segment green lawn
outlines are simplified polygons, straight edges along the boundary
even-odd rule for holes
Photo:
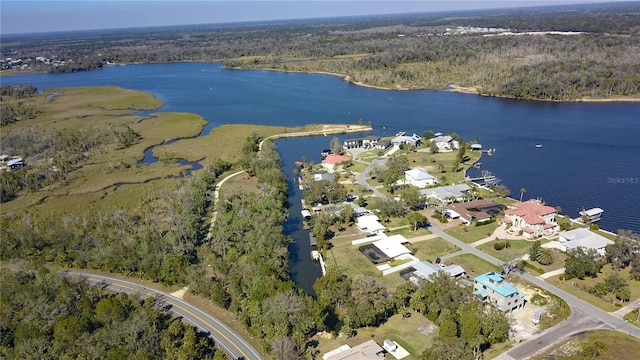
[[[509,261],[519,257],[529,252],[530,247],[533,242],[526,240],[509,240],[510,247],[499,250],[495,250],[494,245],[497,241],[493,241],[477,246],[477,250],[478,249],[501,260],[505,261]],[[502,239],[498,242],[503,243],[506,241]]]
[[[466,243],[472,243],[487,237],[491,235],[498,226],[496,222],[492,223],[478,226],[479,225],[465,226],[463,225],[458,227],[446,230],[445,232],[454,237]]]
[[[553,264],[547,265],[542,265],[534,261],[529,261],[532,265],[544,271],[543,273],[549,272],[555,270],[565,267],[566,254],[556,249],[552,249]],[[525,270],[536,277],[541,274],[530,269],[525,269]]]
[[[381,277],[381,273],[372,262],[367,259],[359,250],[360,245],[351,246],[351,240],[346,238],[344,239],[336,239],[332,240],[333,247],[327,252],[327,257],[325,261],[329,269],[333,268],[347,275],[351,276],[360,274],[373,276],[376,277]]]
[[[596,296],[589,293],[587,289],[593,287],[596,283],[603,282],[606,277],[610,275],[613,270],[610,264],[607,264],[597,278],[573,279],[561,281],[557,275],[546,280],[546,281],[558,287],[591,304],[609,312],[617,310],[621,306],[625,306],[629,303],[616,300],[611,294],[604,299]],[[630,297],[631,301],[640,298],[640,281],[629,279],[629,270],[625,269],[620,271],[621,276],[628,282],[631,295]]]
[[[500,269],[496,266],[471,254],[463,254],[451,258],[447,260],[447,263],[457,264],[463,267],[470,278],[472,278],[490,271],[500,271]]]
[[[430,239],[407,245],[409,249],[413,250],[415,256],[422,260],[425,260],[433,262],[436,259],[444,255],[452,253],[461,250],[458,247],[443,239],[438,237],[439,238]]]
[[[420,354],[437,338],[438,332],[438,327],[421,314],[411,310],[411,316],[407,318],[403,318],[401,313],[394,315],[378,328],[363,328],[357,330],[357,335],[349,339],[342,337],[330,339],[323,339],[319,337],[313,338],[318,340],[318,348],[320,356],[325,353],[346,344],[353,347],[371,339],[375,340],[381,347],[385,339],[389,339],[396,342],[412,354],[404,359],[413,360],[418,359]],[[423,329],[422,333],[419,329]]]
[[[640,318],[638,315],[639,309],[637,308],[628,313],[624,316],[624,320],[638,327],[640,327]]]
[[[426,228],[420,228],[416,231],[413,231],[413,227],[411,226],[406,226],[408,227],[397,228],[388,232],[387,235],[390,235],[388,236],[399,234],[404,236],[408,239],[420,236],[427,235],[431,234],[431,231]]]

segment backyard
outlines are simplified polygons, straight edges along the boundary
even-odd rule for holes
[[[319,336],[314,337],[314,340],[318,340],[318,348],[320,357],[327,352],[335,349],[345,344],[353,347],[371,339],[375,340],[381,347],[385,339],[389,339],[396,342],[407,350],[411,355],[405,358],[407,360],[413,360],[418,359],[420,354],[429,346],[438,335],[438,327],[421,314],[414,311],[409,311],[410,317],[403,317],[403,314],[397,314],[388,319],[384,324],[377,328],[363,328],[357,330],[357,335],[348,339],[344,336],[330,339],[323,338]]]
[[[469,278],[473,278],[480,275],[490,271],[500,271],[501,269],[494,265],[471,254],[462,254],[448,259],[447,263],[456,264],[462,266],[465,270]]]
[[[438,237],[410,244],[408,246],[414,253],[416,257],[422,260],[426,260],[432,262],[436,259],[448,254],[461,250],[458,247],[443,239]]]

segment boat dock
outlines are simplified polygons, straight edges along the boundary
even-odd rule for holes
[[[471,181],[479,185],[486,186],[490,186],[497,185],[500,181],[500,179],[499,179],[489,171],[488,170],[484,170],[483,172],[482,170],[482,176],[478,177],[470,178],[465,179],[468,181]]]

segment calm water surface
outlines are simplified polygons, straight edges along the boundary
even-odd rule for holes
[[[496,148],[496,155],[490,158],[484,155],[481,168],[491,170],[518,197],[520,188],[526,188],[525,198],[540,198],[551,206],[560,206],[563,213],[576,217],[582,208],[600,207],[605,210],[600,226],[606,230],[631,229],[640,233],[640,103],[544,103],[498,99],[458,93],[430,91],[388,91],[353,86],[333,76],[262,71],[239,71],[222,69],[220,64],[176,63],[117,66],[90,72],[62,74],[39,74],[2,77],[2,84],[30,83],[40,88],[99,85],[114,85],[151,92],[166,104],[161,111],[180,111],[198,113],[208,121],[204,134],[220,124],[241,123],[294,126],[311,123],[357,123],[359,119],[371,121],[377,135],[390,136],[399,131],[421,134],[426,129],[447,133],[456,132],[468,141],[478,137],[485,148]],[[305,156],[312,160],[331,139],[315,138],[277,141],[285,166],[285,173],[291,161]],[[293,216],[299,216],[299,210],[292,209]],[[533,147],[538,143],[544,145],[540,150]]]

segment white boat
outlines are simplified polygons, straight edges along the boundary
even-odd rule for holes
[[[535,148],[542,148],[542,144],[535,144]]]

